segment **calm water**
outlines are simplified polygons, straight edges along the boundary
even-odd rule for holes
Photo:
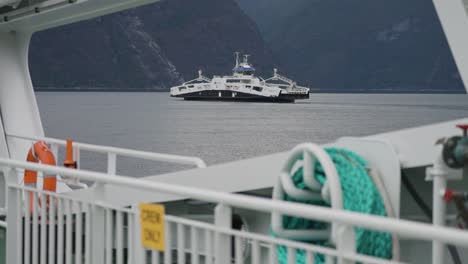
[[[308,101],[291,104],[214,102],[197,102],[172,99],[165,93],[86,93],[44,92],[37,94],[43,125],[48,136],[62,138],[70,137],[83,142],[132,148],[156,152],[198,156],[202,158],[209,164],[213,164],[252,157],[287,150],[302,142],[327,142],[342,136],[361,136],[468,116],[468,95],[414,95],[316,94]],[[168,164],[121,159],[118,173],[136,175],[144,175],[165,172],[180,168]],[[106,167],[104,157],[82,153],[83,167],[102,170]]]

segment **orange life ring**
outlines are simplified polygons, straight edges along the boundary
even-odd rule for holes
[[[32,146],[28,153],[27,157],[27,161],[30,162],[38,163],[39,161],[43,164],[51,165],[56,167],[56,161],[54,156],[48,145],[43,141],[38,141]],[[56,192],[57,180],[56,175],[43,175],[43,191]],[[24,175],[24,185],[33,188],[37,188],[37,171],[25,170]],[[33,196],[30,192],[30,204],[32,210],[33,206]]]

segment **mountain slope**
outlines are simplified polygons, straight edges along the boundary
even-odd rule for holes
[[[233,65],[233,51],[240,50],[253,54],[253,60],[260,72],[269,70],[274,66],[271,51],[265,44],[253,21],[247,17],[233,0],[200,0],[196,1],[168,0],[119,13],[37,33],[33,37],[30,50],[30,66],[33,82],[36,87],[46,87],[66,88],[78,87],[108,89],[165,89],[180,82],[194,77],[199,67],[209,74],[228,73]]]
[[[298,0],[294,1],[264,0],[238,0],[241,6],[257,23],[266,40],[271,46],[274,54],[287,69],[290,76],[323,89],[345,91],[398,91],[411,92],[425,90],[453,92],[462,91],[463,87],[431,0],[421,0],[408,1],[400,0],[389,1],[379,0],[357,0],[343,1],[339,0],[313,1]]]

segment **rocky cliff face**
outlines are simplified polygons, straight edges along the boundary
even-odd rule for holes
[[[387,1],[383,0],[353,0],[349,1],[333,0],[321,1],[299,0],[292,1],[270,0],[237,0],[241,6],[257,23],[266,40],[270,45],[274,54],[291,74],[290,76],[316,87],[328,90],[349,91],[390,91],[408,92],[429,91],[462,92],[463,86],[431,0],[415,0],[410,2],[402,0]]]
[[[167,0],[119,13],[37,33],[33,37],[30,50],[30,69],[34,86],[46,88],[68,88],[129,89],[166,89],[171,86],[194,77],[199,68],[203,69],[207,75],[214,74],[229,73],[234,63],[233,51],[239,50],[252,54],[253,61],[261,72],[269,71],[273,66],[273,55],[257,29],[256,25],[239,7],[233,0],[201,0],[195,1]]]
[[[30,68],[35,87],[121,89],[166,89],[172,85],[194,78],[199,67],[208,75],[229,73],[233,65],[233,52],[237,50],[250,53],[259,75],[266,77],[271,74],[271,67],[278,66],[281,72],[303,84],[326,91],[351,92],[462,92],[463,86],[433,6],[431,0],[395,1],[375,0],[333,0],[321,1],[299,0],[288,1],[280,0],[164,0],[157,3],[119,13],[37,33],[33,37],[30,53]]]

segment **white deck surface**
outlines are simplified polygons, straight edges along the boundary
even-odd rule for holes
[[[270,155],[211,166],[203,169],[195,169],[165,174],[146,177],[145,180],[158,181],[226,192],[240,192],[272,187],[277,179],[280,170],[289,153],[283,152]],[[385,141],[393,146],[401,162],[403,168],[427,166],[431,164],[434,159],[435,143],[439,138],[461,134],[461,130],[456,128],[456,124],[468,123],[468,118],[442,123],[370,136],[365,138]],[[166,202],[184,199],[187,197],[170,195],[162,193],[151,193],[113,186],[106,186],[103,196],[105,200],[111,201],[116,205],[127,205],[145,201],[158,202]],[[86,190],[74,191],[72,195],[78,197],[91,197],[95,191],[91,188]],[[431,131],[430,135],[426,133],[427,129]]]

